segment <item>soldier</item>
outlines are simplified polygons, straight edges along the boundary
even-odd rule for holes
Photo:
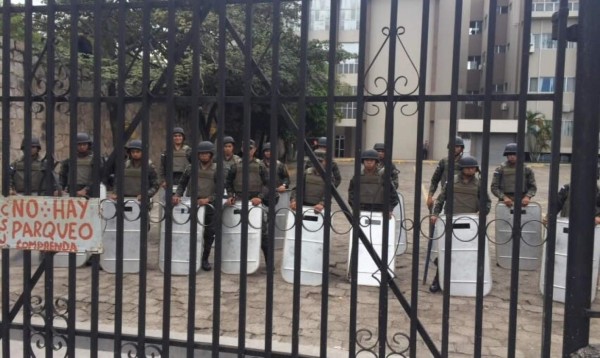
[[[508,159],[500,165],[494,172],[493,179],[491,185],[491,190],[494,195],[508,207],[512,207],[514,198],[516,183],[517,147],[517,143],[510,143],[506,145],[503,155]],[[528,166],[524,166],[523,170],[524,176],[522,192],[522,206],[527,206],[533,196],[535,196],[537,189],[534,172]]]
[[[384,143],[376,143],[372,149],[376,150],[379,156],[379,160],[378,167],[380,169],[384,167],[385,150]],[[396,167],[394,163],[392,161],[391,166],[391,178],[395,189],[398,190],[399,182],[398,175],[399,177],[399,171]]]
[[[142,142],[139,140],[131,140],[126,147],[128,158],[125,163],[124,177],[122,179],[118,178],[115,178],[115,185],[123,185],[123,195],[126,197],[134,197],[141,202],[142,196],[140,192],[141,188],[142,158]],[[154,166],[150,160],[148,166],[148,199],[155,195],[159,188],[159,184],[157,174]],[[117,195],[114,190],[109,194],[109,198],[113,200],[117,200]]]
[[[238,164],[241,162],[241,158],[238,155],[234,154],[235,146],[235,140],[230,136],[225,136],[223,139],[223,166],[226,174],[234,164]]]
[[[184,130],[180,127],[175,127],[172,132],[173,140],[173,163],[172,167],[173,179],[173,184],[177,185],[183,173],[190,162],[191,147],[184,143],[185,139],[185,135]],[[166,164],[166,160],[167,154],[164,150],[160,158],[160,185],[164,190],[166,187],[166,175],[167,171]],[[172,192],[168,191],[169,195]]]
[[[331,164],[332,168],[333,183],[336,188],[340,185],[341,181],[341,174],[337,163],[334,159]],[[325,137],[320,137],[318,140],[318,147],[317,149],[322,151],[326,153],[327,149],[327,138]],[[313,164],[309,161],[308,160],[306,167],[306,169],[310,168]]]
[[[479,171],[477,159],[469,156],[464,156],[458,161],[459,171],[454,178],[453,215],[459,214],[476,213],[480,212],[479,199],[484,194],[487,204],[484,209],[486,214],[490,212],[491,202],[485,190],[482,194],[479,178],[476,174]],[[432,224],[435,224],[447,199],[446,186],[444,186],[436,201],[435,206],[433,211],[434,215],[430,219]],[[433,293],[440,291],[440,288],[437,271],[429,290]]]
[[[383,168],[378,168],[379,156],[374,149],[364,150],[361,157],[363,168],[359,177],[353,177],[350,182],[348,192],[348,200],[351,206],[354,201],[354,184],[356,180],[360,180],[360,195],[359,199],[361,211],[373,211],[382,212],[385,198],[383,177],[385,173]],[[390,198],[390,210],[398,204],[398,196],[392,194]]]
[[[41,146],[39,138],[35,137],[31,137],[31,167],[30,171],[31,175],[31,184],[30,189],[32,195],[41,195],[45,189],[44,181],[46,161],[40,156]],[[21,146],[24,155],[10,165],[10,180],[9,191],[10,195],[25,194],[25,140],[23,139]],[[54,185],[55,196],[59,194],[59,186],[55,180]],[[53,180],[54,178],[54,173],[51,173]]]
[[[189,184],[190,178],[197,178],[197,198],[196,202],[198,206],[205,206],[203,250],[201,266],[204,271],[210,271],[212,267],[208,260],[214,240],[215,232],[213,223],[214,211],[214,201],[216,197],[217,175],[217,164],[213,162],[215,147],[210,141],[203,141],[198,144],[197,151],[199,162],[198,172],[196,176],[191,173],[192,167],[189,163],[182,175],[173,198],[173,204],[178,205],[181,201],[182,195],[190,196],[190,190],[185,191]]]
[[[448,174],[448,158],[444,157],[439,161],[435,171],[431,179],[429,191],[427,199],[427,207],[431,210],[434,204],[433,196],[437,189],[439,183],[441,183],[443,189],[446,183]],[[462,156],[464,151],[464,142],[462,138],[457,136],[455,140],[454,155],[454,163],[455,173],[459,171],[458,162]]]
[[[304,197],[301,205],[313,206],[313,209],[317,212],[322,212],[324,208],[324,195],[326,182],[321,176],[316,168],[312,167],[306,170],[304,174],[304,180],[305,188]],[[326,166],[326,153],[321,150],[316,150],[315,154],[324,169]],[[290,208],[295,211],[297,203],[296,191],[294,190],[292,193],[290,204]]]
[[[93,154],[91,149],[92,145],[92,138],[86,133],[77,133],[76,183],[75,188],[77,197],[82,197],[99,196],[99,191],[94,186],[94,173],[93,169],[94,159]],[[68,190],[69,184],[69,177],[70,169],[69,164],[70,160],[67,159],[61,162],[61,168],[59,176],[61,186],[63,190]],[[102,166],[96,174],[97,175],[101,174]]]

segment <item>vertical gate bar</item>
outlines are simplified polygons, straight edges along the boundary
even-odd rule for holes
[[[101,120],[102,110],[101,106],[102,96],[102,50],[101,43],[103,28],[103,9],[101,0],[94,0],[94,24],[93,35],[94,38],[93,63],[93,143],[94,153],[100,153],[101,147]],[[90,338],[90,352],[91,358],[98,358],[98,333],[99,311],[99,268],[100,254],[93,254],[91,258],[92,267],[91,270],[91,300],[90,329],[91,333]],[[93,155],[94,164],[92,169],[96,175],[94,175],[94,184],[99,197],[100,178],[105,176],[100,170],[101,163],[101,159],[99,155]]]
[[[597,158],[598,144],[599,117],[600,69],[598,62],[600,55],[600,23],[597,18],[600,11],[600,1],[581,0],[580,4],[577,37],[577,63],[574,123],[573,134],[573,149],[571,173],[571,187],[581,189],[572,191],[570,197],[569,236],[568,241],[567,272],[564,331],[563,336],[563,356],[567,357],[571,353],[589,344],[590,328],[590,317],[585,311],[590,308],[592,268],[594,245],[594,227],[593,223],[594,203],[594,196],[589,193],[596,193],[596,184],[592,175],[581,175],[581,173],[594,173],[597,169]]]
[[[552,337],[551,339],[552,322],[555,260],[556,236],[556,222],[558,199],[556,194],[559,186],[560,156],[563,102],[565,62],[567,41],[566,36],[567,20],[569,11],[568,0],[561,0],[559,8],[556,69],[555,67],[555,85],[552,121],[551,162],[550,169],[548,206],[548,216],[545,263],[542,321],[541,357],[550,357],[551,353]],[[530,16],[532,10],[526,7],[525,14]],[[532,21],[526,18],[525,25]],[[526,6],[531,4],[527,1]],[[526,52],[527,48],[522,50]]]
[[[415,183],[421,183],[423,179],[423,159],[422,143],[425,131],[425,100],[427,81],[427,70],[429,34],[430,0],[424,0],[422,5],[421,32],[421,39],[418,88],[417,117],[417,138],[415,150],[417,154],[415,176]],[[421,211],[422,193],[421,186],[415,184],[414,193],[414,222],[412,263],[411,288],[411,304],[412,310],[410,316],[409,353],[410,357],[417,357],[417,333],[419,280],[420,248],[421,219],[420,215]]]
[[[10,0],[3,0],[2,26],[2,94],[2,118],[5,125],[2,126],[2,156],[4,159],[2,162],[2,193],[6,198],[9,194],[10,166],[10,139],[10,128],[6,123],[10,117],[10,95],[10,77],[10,45],[9,47],[11,33],[10,28],[11,19],[10,6]],[[10,253],[9,249],[2,249],[2,350],[3,356],[10,357],[10,321],[9,317],[10,301]],[[28,27],[26,21],[26,37]]]
[[[326,178],[332,178],[332,166],[335,148],[334,143],[335,138],[334,133],[335,104],[334,100],[336,85],[335,79],[337,62],[336,59],[336,53],[338,42],[339,24],[340,0],[332,0],[330,8],[330,21],[329,44],[328,58],[327,119],[327,144],[326,159],[327,167],[325,168]],[[331,185],[325,185],[324,198],[325,196],[324,205],[325,210],[324,221],[323,249],[321,307],[321,319],[320,356],[325,357],[327,353],[329,278],[329,266],[332,218],[332,189]],[[308,4],[302,13],[307,12],[307,16],[302,18],[302,25],[306,27],[306,41],[308,41],[308,27],[310,23],[310,4]],[[297,192],[297,197],[304,198],[304,166],[298,161],[299,174],[297,182],[302,181],[302,186],[301,197]],[[301,121],[303,127],[299,129],[300,133],[306,133],[305,129],[306,125],[305,121]],[[301,226],[296,233],[300,232],[299,238],[301,237]],[[302,98],[299,103],[303,104],[305,102]],[[302,225],[302,220],[296,221]],[[305,138],[301,138],[304,144]],[[302,154],[299,158],[305,158]],[[304,115],[299,118],[305,118]]]
[[[384,140],[385,153],[393,153],[394,116],[395,106],[395,84],[396,50],[398,38],[398,0],[392,0],[390,4],[390,25],[389,38],[387,78],[385,123]],[[388,283],[393,279],[390,275],[388,268],[388,261],[390,256],[394,257],[396,252],[389,252],[389,230],[390,220],[386,220],[387,215],[391,214],[390,200],[384,200],[383,211],[383,228],[380,271],[381,279],[381,284],[379,288],[379,313],[378,318],[379,356],[383,357],[386,355],[387,341],[388,305]],[[392,155],[386,155],[384,158],[385,177],[383,189],[385,198],[391,198],[393,187],[391,181]]]
[[[455,6],[455,16],[453,34],[453,47],[451,77],[450,112],[448,158],[448,163],[453,163],[448,165],[448,178],[454,178],[454,150],[456,141],[457,126],[458,94],[459,71],[461,62],[460,57],[463,0],[457,0]],[[443,291],[442,338],[442,343],[441,352],[442,356],[448,356],[449,332],[450,306],[450,290],[452,243],[453,238],[452,229],[453,200],[447,200],[445,206],[446,217],[444,241],[445,239],[444,280],[443,286],[447,289]],[[446,187],[447,198],[452,198],[454,190],[454,180],[448,180]]]
[[[151,11],[150,2],[144,1],[142,4],[142,23],[141,27],[142,37],[142,67],[141,90],[142,102],[141,106],[142,118],[142,168],[141,172],[142,186],[140,212],[140,255],[139,268],[138,323],[137,335],[138,354],[145,354],[146,317],[147,305],[146,296],[147,286],[148,236],[150,224],[149,222],[150,212],[149,204],[151,199],[148,195],[149,181],[148,175],[149,171],[149,161],[150,137],[149,132],[150,122],[149,113],[152,104],[149,97],[150,79],[150,54],[151,50],[150,45],[150,21]]]
[[[117,52],[117,66],[119,75],[117,81],[117,132],[115,169],[115,183],[122,182],[124,175],[124,150],[123,150],[125,139],[123,133],[123,128],[125,124],[125,82],[127,74],[126,61],[126,13],[127,9],[125,1],[121,0],[118,5],[117,12],[118,19]],[[115,335],[113,352],[117,353],[121,351],[122,332],[123,294],[123,290],[124,226],[124,188],[122,184],[115,187],[117,193],[116,212],[117,223],[116,230],[116,255],[115,300],[115,316],[114,331]]]
[[[77,138],[78,98],[79,94],[78,79],[79,62],[78,59],[78,23],[79,19],[78,0],[72,0],[69,8],[70,16],[70,55],[69,88],[70,92],[69,101],[69,129],[70,134],[69,157],[69,166],[70,170],[69,174],[69,193],[72,197],[76,196],[76,185],[77,181],[76,177],[77,169]],[[68,280],[67,325],[68,329],[67,346],[67,356],[71,357],[75,357],[75,346],[76,338],[75,334],[76,324],[76,294],[77,276],[76,265],[77,253],[69,253],[68,261]]]
[[[56,34],[55,33],[55,14],[56,16],[55,0],[49,0],[47,8],[47,41],[48,45],[47,60],[47,76],[45,125],[46,139],[46,157],[45,170],[50,171],[54,169],[54,163],[55,145],[54,141],[55,111],[56,100],[54,91],[55,73],[56,68],[55,63]],[[53,351],[53,332],[54,310],[53,287],[54,276],[53,267],[53,261],[54,255],[47,253],[42,256],[44,261],[42,263],[45,267],[44,297],[45,333],[45,351],[46,357],[52,357]],[[53,181],[46,178],[45,188],[46,190],[46,195],[52,195],[54,190],[53,185]]]
[[[304,165],[303,160],[297,160],[297,188],[296,186],[297,208],[296,212],[299,220],[295,221],[299,223],[295,230],[294,250],[293,267],[292,324],[292,355],[298,355],[300,323],[300,313],[301,301],[300,297],[301,289],[301,274],[302,248],[303,202],[305,185],[304,178]],[[308,75],[307,64],[308,28],[310,17],[310,5],[309,1],[302,1],[301,5],[300,32],[300,53],[298,87],[299,88],[298,109],[298,120],[297,120],[300,136],[297,137],[298,148],[302,147],[302,156],[298,155],[297,158],[304,158],[304,135],[306,132],[306,115],[307,75]],[[326,309],[322,307],[321,321],[327,322]],[[329,45],[329,54],[335,50],[335,45]],[[330,38],[334,27],[330,27]],[[321,340],[321,350],[324,350],[323,343]],[[322,278],[326,277],[327,273],[324,273]],[[333,64],[329,61],[329,67]],[[323,327],[321,327],[321,335],[323,331]],[[287,243],[284,242],[284,248]],[[327,96],[331,96],[330,92]],[[283,241],[287,241],[286,237]],[[323,318],[323,310],[325,314]]]
[[[366,69],[366,55],[367,11],[368,0],[361,0],[360,7],[359,40],[357,92],[357,113],[359,117],[356,122],[355,136],[356,140],[354,155],[354,176],[359,177],[361,170],[361,161],[357,158],[361,157],[363,142],[363,121],[365,101],[364,97]],[[356,354],[357,313],[358,286],[357,286],[359,230],[353,230],[351,239],[350,270],[351,281],[350,296],[349,348],[349,356],[353,358]],[[357,199],[352,206],[352,227],[359,227],[360,213],[360,206]],[[360,198],[360,181],[356,181],[354,189],[354,198]]]
[[[174,1],[170,0],[167,5],[167,56],[166,77],[167,132],[165,135],[166,147],[166,170],[165,175],[166,185],[164,193],[164,197],[165,205],[163,209],[163,216],[158,219],[165,228],[164,249],[163,297],[162,313],[162,353],[165,357],[169,357],[170,353],[171,296],[172,274],[172,220],[173,204],[168,195],[166,190],[173,187],[173,151],[168,149],[173,147],[173,133],[175,113],[175,101],[174,88],[175,78],[174,74],[177,25],[175,19],[175,15],[176,9]]]
[[[243,47],[244,59],[244,82],[243,109],[242,150],[245,154],[242,159],[242,171],[237,171],[236,175],[242,175],[242,192],[247,193],[248,183],[249,148],[249,143],[251,139],[252,103],[252,90],[253,68],[252,60],[253,38],[251,35],[246,35]],[[248,244],[248,240],[241,240],[240,253],[240,288],[238,330],[238,357],[243,357],[246,346],[246,321],[247,311],[246,307],[247,297],[247,266]],[[252,34],[253,26],[253,15],[254,7],[251,1],[247,1],[245,5],[245,19],[244,28],[245,34]],[[246,200],[242,200],[241,237],[246,239],[248,236],[247,216],[248,210],[248,204]],[[222,150],[220,147],[218,158],[221,158]],[[222,135],[218,142],[222,144]],[[222,164],[222,158],[217,161]],[[219,168],[219,172],[224,171]]]
[[[272,74],[270,111],[271,109],[269,139],[271,143],[271,151],[269,181],[269,191],[268,198],[270,206],[267,211],[268,219],[268,235],[269,241],[267,245],[267,263],[266,311],[265,328],[265,345],[266,357],[271,357],[272,351],[273,318],[274,272],[274,241],[270,238],[274,238],[275,226],[275,198],[274,183],[277,177],[278,133],[278,123],[280,112],[280,44],[281,22],[281,0],[274,0],[272,4],[273,15],[272,34],[272,57],[271,68]],[[292,342],[292,355],[297,355],[298,347],[297,342]]]

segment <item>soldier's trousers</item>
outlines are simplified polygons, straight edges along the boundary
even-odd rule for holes
[[[215,208],[211,205],[206,205],[205,208],[204,229],[203,244],[203,248],[202,261],[207,260],[211,252],[212,246],[214,242],[215,238],[214,218]]]

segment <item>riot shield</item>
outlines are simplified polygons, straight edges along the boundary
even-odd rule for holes
[[[539,262],[542,252],[542,235],[541,208],[539,204],[532,202],[527,206],[522,208],[521,213],[521,228],[519,231],[522,237],[516,238],[520,243],[520,259],[519,266],[521,270],[536,270],[539,266]],[[503,268],[511,269],[512,255],[512,247],[514,240],[512,237],[512,228],[514,216],[514,208],[509,208],[501,202],[496,205],[495,235],[496,251],[496,257],[498,265]]]
[[[241,203],[237,203],[232,206],[224,206],[222,216],[222,272],[228,274],[240,274],[242,230],[242,210]],[[263,208],[262,206],[254,207],[249,201],[248,208],[248,237],[244,239],[248,242],[247,269],[247,274],[255,273],[260,264],[260,257],[261,235]]]
[[[124,198],[124,218],[123,223],[124,227],[123,236],[123,273],[135,273],[139,272],[140,250],[140,229],[141,221],[140,204],[134,197]],[[117,203],[111,200],[104,200],[101,204],[101,212],[104,228],[102,237],[104,249],[100,259],[100,264],[103,270],[110,273],[116,273],[117,224],[116,207]]]

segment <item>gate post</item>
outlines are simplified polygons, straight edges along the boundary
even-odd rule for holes
[[[597,162],[599,125],[600,115],[600,68],[598,60],[600,56],[600,22],[597,17],[600,12],[600,0],[580,0],[577,48],[577,65],[572,159],[570,204],[572,209],[569,216],[570,226],[568,249],[565,312],[563,339],[563,356],[567,357],[572,353],[589,344],[590,316],[587,311],[591,304],[592,259],[593,251],[595,195],[589,195],[596,192],[596,180]]]

